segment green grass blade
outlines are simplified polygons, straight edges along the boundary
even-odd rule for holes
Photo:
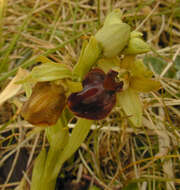
[[[1,63],[0,64],[0,73],[2,73],[5,69],[5,72],[8,68],[8,66],[7,61],[8,63],[10,53],[12,52],[15,47],[15,46],[17,42],[20,37],[21,34],[25,27],[27,27],[28,24],[32,16],[34,11],[37,6],[37,5],[36,3],[32,10],[27,16],[23,23],[18,30],[17,33],[15,33],[6,51],[3,59]],[[1,16],[1,12],[2,12],[0,8],[0,18]],[[4,2],[2,0],[0,1]]]
[[[45,56],[47,56],[61,48],[62,48],[66,45],[73,42],[73,41],[77,39],[84,34],[90,30],[89,28],[88,30],[78,34],[78,35],[75,36],[61,44],[55,47],[56,48],[49,49],[43,53],[42,54],[33,56],[32,58],[26,61],[20,65],[16,67],[10,71],[3,74],[1,74],[0,79],[0,81],[2,81],[6,79],[10,76],[14,75],[18,69],[19,67],[26,68],[32,65],[36,62],[36,60],[40,55]]]

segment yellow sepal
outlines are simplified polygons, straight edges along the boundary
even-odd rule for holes
[[[161,86],[160,82],[156,80],[151,79],[143,77],[131,77],[130,82],[130,84],[131,88],[132,88],[140,92],[149,92],[154,90],[158,90]]]

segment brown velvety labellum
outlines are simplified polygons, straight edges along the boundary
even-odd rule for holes
[[[64,95],[64,91],[63,87],[60,86],[50,82],[38,82],[35,86],[32,91],[32,95],[31,96],[23,106],[22,109],[21,114],[24,118],[26,120],[30,123],[34,125],[45,126],[54,125],[57,121],[61,114],[61,113],[65,106],[66,100],[66,96]]]
[[[93,70],[89,72],[83,81],[83,89],[81,92],[73,93],[69,96],[68,101],[68,105],[71,111],[77,116],[82,117],[87,119],[98,120],[104,119],[110,112],[115,104],[116,102],[116,92],[121,90],[123,86],[123,82],[116,82],[115,79],[116,75],[117,77],[117,72],[113,71],[111,71],[106,75],[102,70],[98,69],[93,69]]]

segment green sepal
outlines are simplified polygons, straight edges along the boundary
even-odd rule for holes
[[[31,83],[27,82],[25,82],[22,84],[26,94],[26,97],[29,98],[31,96],[32,92],[32,87]]]
[[[144,64],[142,60],[135,60],[133,64],[132,63],[129,69],[132,75],[132,76],[141,77],[151,78],[153,76],[153,72],[147,68]]]
[[[120,93],[118,93],[117,98],[118,103],[122,108],[129,120],[135,127],[140,127],[142,123],[142,115],[143,111],[142,108],[142,104],[139,97],[138,93],[134,90],[130,88],[128,88],[128,89]]]
[[[155,90],[157,90],[161,88],[161,85],[159,81],[153,79],[142,77],[131,77],[130,82],[130,84],[131,88],[136,90],[140,92],[149,92]]]
[[[72,73],[70,69],[64,64],[52,63],[46,63],[42,64],[33,68],[30,74],[24,79],[18,82],[21,82],[19,83],[30,82],[41,82],[57,80],[66,78],[70,78],[72,77]]]
[[[124,48],[128,43],[128,41],[130,37],[130,26],[127,24],[122,22],[121,18],[122,16],[120,9],[116,9],[107,15],[107,16],[104,22],[104,24],[102,28],[96,33],[95,37],[97,40],[101,45],[103,49],[103,55],[106,57],[114,57],[118,55]]]
[[[109,25],[122,23],[121,17],[122,19],[122,13],[120,9],[116,9],[114,10],[107,15],[104,22],[104,26],[109,26]]]
[[[117,24],[105,25],[96,33],[95,37],[97,40],[101,45],[103,49],[103,55],[106,57],[114,57],[118,55],[124,48],[128,43],[128,41],[130,37],[130,27],[128,24],[124,23],[119,23]]]
[[[99,44],[95,38],[95,37],[92,36],[87,44],[87,42],[84,43],[81,53],[80,57],[77,64],[75,66],[72,73],[73,73],[73,79],[78,81],[82,81],[84,77],[89,71],[96,62],[99,57],[101,52],[101,48]]]

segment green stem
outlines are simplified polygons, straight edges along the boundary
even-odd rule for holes
[[[31,190],[39,190],[41,189],[42,179],[43,174],[46,161],[46,155],[47,157],[46,150],[44,149],[42,149],[35,161],[35,162],[32,175]]]
[[[51,174],[58,160],[58,156],[61,152],[62,151],[64,146],[67,144],[68,138],[68,130],[65,126],[65,124],[62,120],[62,117],[55,126],[47,128],[46,133],[50,146],[47,157],[44,170],[43,177],[41,181],[41,189],[39,190],[51,190],[55,189],[56,181],[58,174],[56,176],[52,176]]]
[[[39,181],[35,180],[36,181],[35,185],[39,184],[36,188],[30,190],[54,190],[56,185],[56,180],[60,171],[61,167],[62,167],[64,162],[72,156],[74,152],[78,149],[83,141],[84,141],[88,134],[93,121],[84,119],[79,119],[75,127],[72,132],[71,136],[69,137],[67,128],[63,127],[68,124],[64,121],[62,116],[61,118],[55,126],[52,126],[46,129],[46,133],[50,146],[45,163],[44,167],[38,170],[40,175],[41,174],[43,173],[43,175]],[[39,179],[39,178],[37,174],[35,179]],[[37,167],[35,168],[38,168],[38,164]]]
[[[56,184],[56,178],[46,181],[48,180],[45,181],[44,178],[42,182],[41,180],[42,185],[41,183],[41,188],[36,190],[55,190]]]

